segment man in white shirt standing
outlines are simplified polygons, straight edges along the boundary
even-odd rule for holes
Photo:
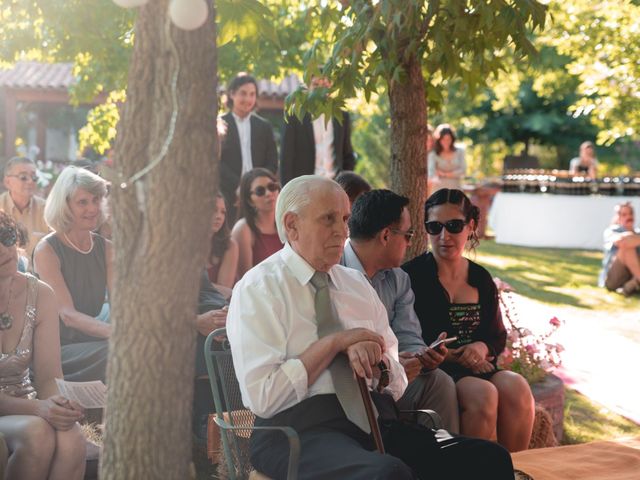
[[[351,142],[351,122],[349,114],[343,110],[338,117],[327,119],[323,114],[314,120],[308,113],[300,120],[294,116],[288,116],[285,120],[282,137],[279,173],[283,185],[292,179],[302,175],[314,174],[333,179],[339,172],[353,170],[355,166],[355,156]],[[311,89],[323,88],[328,89],[331,85],[328,79],[321,77],[313,77],[310,85]]]
[[[406,479],[446,476],[450,478],[513,478],[512,464],[507,452],[495,443],[452,436],[443,430],[434,432],[418,425],[407,426],[392,418],[379,418],[387,454],[381,455],[373,450],[369,426],[361,421],[362,399],[344,393],[356,383],[350,371],[347,379],[338,375],[336,367],[347,362],[357,376],[367,378],[372,388],[384,387],[384,393],[374,397],[378,408],[400,398],[408,382],[398,359],[397,340],[390,329],[385,309],[374,290],[360,272],[338,265],[347,235],[349,199],[337,182],[318,176],[302,176],[291,181],[283,189],[277,201],[276,218],[279,235],[286,244],[284,248],[249,271],[235,287],[228,314],[227,331],[244,403],[257,415],[256,425],[285,425],[293,427],[299,433],[301,444],[299,478]],[[251,439],[251,460],[254,467],[271,478],[285,478],[288,458],[288,442],[278,431],[255,431]],[[331,314],[341,328],[324,334],[327,312],[320,297],[330,304]],[[380,361],[390,373],[388,386],[381,385]]]
[[[221,141],[220,166],[220,189],[225,197],[228,217],[231,222],[235,222],[236,204],[236,193],[242,175],[256,167],[266,168],[276,175],[278,164],[277,151],[275,143],[273,129],[268,121],[254,113],[258,95],[258,87],[255,78],[245,73],[241,73],[231,80],[227,89],[227,102],[230,112],[222,116],[222,120],[227,124],[226,133]]]
[[[30,159],[25,157],[14,157],[7,161],[4,170],[4,185],[8,191],[0,195],[0,208],[25,227],[29,235],[29,241],[25,248],[25,252],[30,260],[34,248],[38,241],[50,231],[44,219],[44,210],[45,200],[35,195],[37,184],[36,164]]]

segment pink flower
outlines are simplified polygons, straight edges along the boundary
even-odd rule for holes
[[[525,346],[525,350],[528,351],[526,352],[532,355],[536,353],[538,353],[538,348],[534,345],[533,345],[530,344]]]
[[[493,280],[496,286],[496,287],[499,291],[510,292],[514,291],[514,288],[509,284],[503,281],[499,278],[494,276]]]
[[[561,321],[556,317],[554,315],[549,321],[549,323],[553,326],[558,327],[561,325]]]

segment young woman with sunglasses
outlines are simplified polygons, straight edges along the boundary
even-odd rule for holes
[[[238,243],[239,249],[238,274],[238,280],[251,268],[283,247],[278,235],[275,222],[275,206],[280,190],[280,186],[276,178],[269,170],[262,168],[256,168],[243,175],[240,184],[240,218],[232,229],[232,238]]]
[[[514,372],[498,370],[495,360],[505,347],[506,332],[501,315],[497,290],[489,271],[463,256],[466,247],[475,248],[478,244],[476,230],[479,219],[479,211],[462,191],[455,189],[441,189],[429,197],[425,204],[425,226],[432,247],[431,251],[419,256],[402,266],[409,275],[415,295],[414,307],[421,324],[423,337],[427,344],[435,340],[442,331],[446,331],[449,338],[455,336],[459,339],[450,345],[448,353],[440,367],[452,377],[456,383],[460,413],[461,435],[496,440],[511,452],[528,448],[534,420],[534,403],[530,389],[524,378]]]
[[[18,253],[16,248],[23,243],[12,217],[0,209],[0,342],[2,350],[0,357],[0,432],[4,437],[11,456],[5,472],[6,478],[17,479],[83,479],[85,467],[85,440],[77,421],[83,418],[82,407],[61,396],[54,380],[62,376],[56,299],[50,287],[29,274],[17,272]],[[33,372],[33,382],[30,376],[30,366]]]
[[[226,205],[224,197],[219,193],[216,198],[216,209],[212,219],[211,239],[209,256],[207,260],[207,272],[210,282],[214,284],[218,290],[223,291],[224,289],[225,296],[230,296],[230,290],[235,283],[237,272],[239,250],[237,242],[230,237],[230,230],[226,220]]]

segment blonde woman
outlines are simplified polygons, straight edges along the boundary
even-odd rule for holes
[[[112,275],[112,247],[110,242],[94,232],[101,224],[104,218],[104,200],[107,193],[106,181],[86,169],[70,166],[63,170],[47,198],[44,215],[47,223],[53,231],[39,242],[34,253],[34,268],[42,280],[52,287],[56,295],[61,322],[62,364],[65,379],[75,381],[104,380],[107,356],[107,340],[111,332],[111,324],[95,318],[100,314],[107,293],[111,291]]]

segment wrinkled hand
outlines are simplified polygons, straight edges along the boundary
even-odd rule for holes
[[[408,352],[399,352],[399,362],[403,367],[409,383],[411,383],[420,373],[423,367],[421,361],[416,357],[414,353]]]
[[[44,419],[57,430],[65,431],[70,429],[74,426],[76,422],[81,420],[84,416],[84,410],[76,403],[67,399],[60,395],[55,395],[45,400],[38,400],[37,415]]]
[[[470,369],[476,368],[480,362],[492,359],[493,358],[488,356],[489,351],[487,345],[483,342],[477,341],[463,346],[459,348],[450,350],[451,353],[455,359],[455,361],[464,367]]]
[[[381,335],[371,330],[364,328],[354,328],[352,329],[343,330],[335,333],[336,339],[337,339],[338,351],[348,353],[347,350],[351,345],[361,342],[373,342],[378,344],[384,354],[386,349],[384,339]]]
[[[373,341],[362,341],[353,344],[348,347],[346,351],[350,364],[356,375],[365,378],[372,378],[374,375],[374,366],[381,361],[383,352],[380,343]],[[377,376],[379,376],[379,372],[377,372]]]
[[[219,328],[222,328],[226,326],[227,315],[228,311],[226,307],[222,309],[209,311],[196,316],[195,327],[200,334],[206,336],[213,331]]]

